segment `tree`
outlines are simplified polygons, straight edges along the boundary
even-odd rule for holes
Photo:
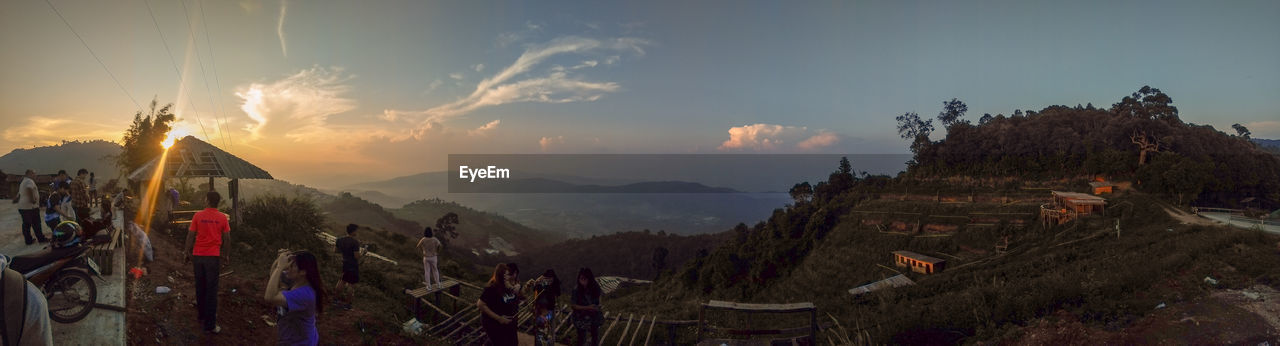
[[[437,219],[435,226],[435,232],[441,234],[449,236],[438,238],[447,243],[447,239],[457,238],[456,225],[460,222],[457,214],[452,211]]]
[[[123,141],[123,149],[116,159],[116,165],[127,173],[136,170],[163,152],[161,144],[172,128],[170,124],[175,120],[175,116],[172,112],[172,103],[157,109],[157,101],[153,99],[150,105],[150,112],[144,115],[142,111],[137,112],[129,129],[124,134]]]
[[[1251,135],[1251,132],[1244,126],[1238,123],[1232,125],[1232,128],[1236,130],[1238,135],[1246,139],[1249,139]]]
[[[813,188],[808,181],[794,185],[790,190],[790,195],[793,199],[797,205],[811,200],[813,196]]]
[[[1120,102],[1113,104],[1111,111],[1118,116],[1166,121],[1172,124],[1180,122],[1177,108],[1172,105],[1172,98],[1163,93],[1158,89],[1145,86],[1129,96],[1123,98]]]
[[[984,125],[989,122],[993,119],[993,116],[988,113],[984,113],[984,114],[979,120],[979,125]]]
[[[837,173],[844,174],[852,174],[852,170],[850,161],[846,157],[842,157],[839,163],[838,169]]]
[[[1160,145],[1160,141],[1153,142],[1150,140],[1145,132],[1136,132],[1130,136],[1131,143],[1138,145],[1140,150],[1138,165],[1140,166],[1146,163],[1147,154],[1150,153],[1159,151]]]
[[[932,119],[925,121],[922,120],[916,112],[908,112],[895,118],[898,123],[898,129],[900,136],[904,139],[912,141],[911,148],[912,152],[918,154],[929,142],[929,136],[933,130]]]
[[[937,117],[945,128],[948,128],[952,125],[958,123],[966,123],[968,122],[961,119],[967,111],[967,105],[955,98],[954,98],[949,101],[943,101],[944,106],[943,111],[940,112]]]
[[[660,273],[667,266],[666,259],[670,251],[664,247],[659,246],[654,249],[652,259],[653,261],[652,265],[656,272]]]

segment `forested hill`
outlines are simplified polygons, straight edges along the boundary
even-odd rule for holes
[[[1184,203],[1235,207],[1243,198],[1256,197],[1265,208],[1280,208],[1280,158],[1265,151],[1248,139],[1249,130],[1237,124],[1230,135],[1210,126],[1182,122],[1171,98],[1158,89],[1144,87],[1104,110],[1090,106],[1049,106],[1039,111],[1015,112],[1010,116],[984,114],[975,125],[964,117],[965,105],[953,99],[938,117],[947,133],[944,139],[932,142],[927,139],[933,120],[923,121],[912,112],[898,118],[900,134],[914,141],[911,147],[916,159],[909,164],[908,177],[922,179],[959,176],[984,177],[1017,177],[1027,179],[1090,177],[1097,175],[1119,180],[1133,180],[1142,191],[1170,195]]]

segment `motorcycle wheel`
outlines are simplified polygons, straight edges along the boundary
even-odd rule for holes
[[[96,302],[96,285],[91,277],[83,271],[77,270],[63,270],[56,273],[46,284],[45,294],[51,319],[61,323],[74,323],[86,317],[93,309]]]

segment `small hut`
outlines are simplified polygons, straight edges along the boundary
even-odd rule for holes
[[[1059,207],[1067,209],[1081,216],[1104,211],[1106,200],[1102,197],[1081,193],[1071,192],[1051,191],[1054,204]]]
[[[910,251],[893,251],[895,258],[895,264],[899,267],[908,267],[916,272],[924,274],[930,274],[942,271],[945,267],[945,260],[920,254]]]
[[[1112,193],[1115,186],[1113,183],[1105,181],[1095,181],[1089,183],[1091,190],[1094,195],[1099,195]]]
[[[233,212],[231,216],[233,225],[239,222],[239,192],[238,188],[240,179],[274,179],[268,172],[213,145],[191,136],[187,136],[179,140],[168,149],[170,154],[165,163],[162,179],[178,177],[195,178],[208,178],[209,188],[214,189],[214,178],[229,178],[228,190]],[[150,179],[161,157],[156,157],[129,175],[129,180],[138,182]]]

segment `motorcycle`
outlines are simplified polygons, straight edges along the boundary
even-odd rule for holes
[[[44,251],[12,258],[10,268],[20,273],[29,281],[41,289],[46,298],[51,319],[61,323],[72,323],[83,319],[91,312],[97,303],[97,285],[90,274],[101,278],[99,267],[88,254],[91,247],[79,239],[79,225],[70,221],[59,224],[55,230],[53,244],[57,244]],[[72,236],[59,239],[59,231]]]

